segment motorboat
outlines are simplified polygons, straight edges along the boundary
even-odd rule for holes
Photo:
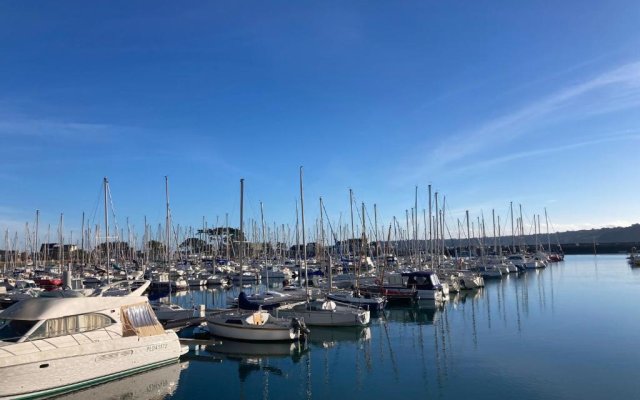
[[[175,331],[165,331],[156,317],[146,297],[135,295],[123,296],[108,296],[26,299],[4,310],[0,317],[0,374],[4,383],[0,387],[0,398],[16,399],[51,396],[76,390],[176,362],[188,348],[181,346]]]
[[[167,321],[186,320],[194,317],[194,309],[186,309],[176,304],[171,304],[163,303],[157,302],[159,303],[151,303],[151,306],[159,321],[163,322]]]

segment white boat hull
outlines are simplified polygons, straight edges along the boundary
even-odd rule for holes
[[[0,347],[0,374],[4,382],[12,383],[0,385],[0,399],[8,398],[13,399],[37,397],[63,393],[164,365],[178,360],[182,350],[175,332],[167,331],[164,335],[143,337],[133,336],[116,340],[88,338],[92,335],[107,334],[103,331],[61,337],[38,341],[38,348],[31,341]],[[5,356],[9,350],[15,355]]]
[[[210,316],[207,319],[207,329],[211,334],[215,336],[239,340],[252,341],[291,341],[299,338],[300,332],[286,322],[280,320],[280,323],[266,323],[263,325],[256,325],[228,323],[229,320],[238,319],[236,315],[228,316],[224,314]]]

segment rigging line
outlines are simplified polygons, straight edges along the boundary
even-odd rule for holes
[[[111,209],[114,222],[115,230],[115,235],[117,239],[120,239],[119,234],[119,226],[116,215],[115,210],[113,203],[112,195],[110,187],[107,193],[108,194],[109,202]]]
[[[324,205],[324,203],[322,203],[322,207],[324,212],[327,217],[327,222],[329,226],[331,233],[334,239],[334,242],[338,242],[337,236],[336,235],[332,227],[329,216]]]
[[[97,210],[100,204],[102,195],[103,186],[104,185],[100,184],[97,195],[97,199],[95,203],[95,207],[93,213],[89,219],[88,220],[88,221],[91,225],[95,223],[96,213],[97,215]]]

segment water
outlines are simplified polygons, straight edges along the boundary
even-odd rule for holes
[[[640,269],[631,269],[623,256],[567,256],[565,261],[542,270],[509,276],[499,281],[487,281],[484,289],[455,295],[443,308],[415,307],[392,307],[365,329],[313,329],[306,350],[290,344],[268,345],[239,344],[227,341],[211,346],[190,351],[180,367],[172,370],[173,381],[167,379],[167,370],[159,371],[157,380],[151,377],[147,385],[153,394],[175,399],[197,398],[203,396],[230,399],[258,399],[397,398],[401,397],[446,399],[468,396],[477,399],[513,398],[524,399],[601,399],[614,395],[621,398],[639,398],[640,388],[636,367],[640,364],[640,347],[636,342],[640,329]],[[236,290],[230,292],[202,291],[174,297],[174,301],[190,306],[192,302],[222,306],[228,296],[238,295]],[[143,393],[128,397],[146,398]]]

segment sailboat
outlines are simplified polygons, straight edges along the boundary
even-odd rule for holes
[[[322,299],[310,300],[307,296],[307,302],[293,307],[287,312],[304,319],[305,324],[312,326],[367,326],[370,322],[370,316],[371,312],[362,308],[338,302],[328,299]],[[302,265],[306,267],[307,258],[305,232],[304,206],[303,185],[303,174],[302,167],[300,167],[300,185],[301,207],[302,242],[303,256]],[[308,276],[304,276],[307,287],[308,285]],[[305,275],[307,275],[307,269],[304,267]]]
[[[296,340],[304,336],[308,331],[303,320],[294,317],[289,319],[272,316],[265,310],[247,311],[238,309],[227,311],[211,313],[206,317],[207,329],[212,335],[231,339],[253,341],[287,341]],[[244,179],[240,179],[241,188],[240,203],[240,241],[243,237],[243,197]],[[244,252],[244,246],[240,245],[240,257],[242,262]],[[245,292],[240,292],[242,298]]]

